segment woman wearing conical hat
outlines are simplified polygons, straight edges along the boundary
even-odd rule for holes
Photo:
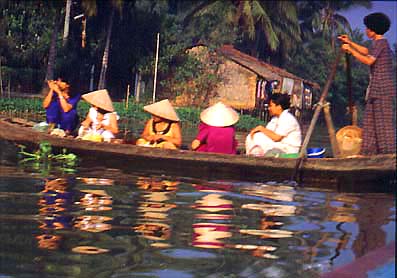
[[[92,105],[85,119],[81,124],[79,131],[79,137],[86,138],[93,138],[92,134],[93,135],[100,135],[104,141],[108,142],[115,137],[118,132],[118,122],[119,117],[114,110],[112,102],[108,93],[106,89],[104,89],[82,95],[83,99]]]
[[[221,102],[219,102],[214,105],[204,110],[200,115],[201,122],[198,128],[199,132],[195,139],[191,144],[192,150],[203,152],[209,152],[229,154],[236,154],[237,141],[235,138],[235,129],[234,125],[239,121],[239,114],[232,108],[227,106]]]
[[[168,99],[163,100],[149,105],[144,106],[144,110],[152,115],[151,119],[148,120],[145,126],[140,138],[136,141],[136,145],[140,146],[164,148],[167,149],[176,149],[180,148],[182,141],[181,129],[179,122],[179,118],[171,103],[170,103]]]

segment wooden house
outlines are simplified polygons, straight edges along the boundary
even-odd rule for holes
[[[208,101],[207,106],[221,101],[239,110],[248,110],[252,111],[262,107],[268,95],[267,89],[272,88],[274,93],[288,93],[291,97],[293,105],[299,109],[305,109],[305,106],[311,106],[312,91],[320,88],[317,83],[303,79],[285,70],[259,60],[236,49],[231,45],[224,45],[215,52],[222,58],[217,73],[221,80],[214,90],[216,91]],[[206,50],[206,46],[196,46],[188,51],[194,54],[201,53]],[[177,105],[184,105],[187,101],[186,96],[177,96],[175,103]]]

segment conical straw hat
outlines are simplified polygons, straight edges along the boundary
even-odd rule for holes
[[[228,106],[227,106],[221,102],[219,102],[214,105],[213,105],[201,112],[200,117],[202,122],[203,122],[208,125],[216,127],[224,127],[233,125],[238,122],[239,118],[239,114],[232,108]]]
[[[111,112],[115,111],[110,97],[107,90],[105,89],[101,89],[103,90],[99,90],[84,94],[82,96],[83,99],[92,105],[107,111]]]
[[[169,101],[168,99],[165,99],[149,105],[144,106],[144,110],[149,113],[156,116],[161,117],[161,118],[173,121],[180,121],[180,120],[177,114],[172,105]]]
[[[362,139],[362,129],[356,126],[350,125],[351,126],[346,126],[340,129],[336,134],[336,138],[338,143],[340,154],[343,157],[360,154]]]

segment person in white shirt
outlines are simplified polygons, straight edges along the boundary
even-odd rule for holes
[[[277,153],[298,153],[302,142],[300,125],[296,119],[288,110],[290,106],[290,97],[286,94],[274,94],[270,97],[269,112],[273,117],[266,127],[260,125],[251,130],[246,139],[246,155],[263,156],[274,152]]]
[[[102,136],[105,142],[110,142],[115,136],[119,131],[117,122],[119,117],[115,111],[111,100],[107,90],[103,89],[82,95],[83,99],[92,105],[88,113],[86,119],[82,122],[78,133],[80,138],[82,138],[88,134],[98,134]]]

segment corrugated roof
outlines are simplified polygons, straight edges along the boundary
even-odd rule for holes
[[[283,77],[290,78],[296,80],[302,81],[307,84],[317,89],[321,88],[318,83],[303,79],[283,69],[264,62],[254,57],[244,53],[236,49],[231,45],[225,45],[218,49],[227,58],[249,69],[259,75],[267,79],[279,79],[279,77]]]

